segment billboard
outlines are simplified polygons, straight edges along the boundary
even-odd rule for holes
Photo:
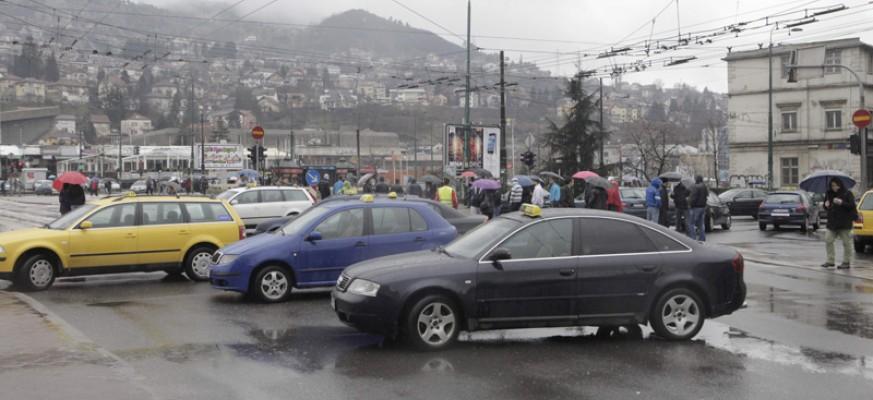
[[[465,155],[469,157],[468,168],[483,168],[491,172],[494,178],[500,178],[500,128],[495,126],[471,126],[472,132],[466,136],[466,144],[465,142],[464,125],[458,124],[447,124],[445,130],[443,161],[447,170],[459,172],[464,169]]]
[[[235,170],[244,168],[244,149],[242,145],[234,144],[206,144],[203,148],[203,152],[205,160],[205,168],[211,170]],[[200,150],[199,145],[195,154],[197,161],[194,166],[199,166]]]

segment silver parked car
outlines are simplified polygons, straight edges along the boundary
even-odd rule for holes
[[[259,223],[281,217],[298,215],[313,205],[315,201],[304,188],[296,187],[244,187],[231,189],[219,194],[218,198],[226,200],[232,205],[243,221],[247,230],[254,230]]]

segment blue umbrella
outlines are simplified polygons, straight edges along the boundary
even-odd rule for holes
[[[484,190],[495,190],[500,189],[501,185],[498,181],[491,179],[480,179],[475,181],[474,181],[472,185],[474,188],[478,188]]]
[[[530,177],[522,175],[519,175],[514,177],[511,179],[517,180],[518,183],[523,187],[533,186],[534,182],[530,179]]]
[[[809,192],[816,193],[826,193],[829,189],[830,181],[835,178],[840,180],[846,189],[850,189],[856,185],[855,180],[843,172],[835,170],[821,170],[812,173],[803,179],[799,184],[800,188]]]
[[[257,178],[260,174],[256,171],[251,169],[244,169],[240,171],[239,172],[239,176],[249,178]]]

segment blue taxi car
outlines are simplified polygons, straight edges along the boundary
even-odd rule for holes
[[[456,229],[426,203],[387,198],[375,198],[371,195],[363,195],[360,200],[322,203],[308,210],[282,228],[270,234],[263,234],[232,244],[215,253],[210,268],[210,281],[213,288],[250,294],[265,302],[279,302],[287,299],[293,287],[300,288],[325,287],[334,286],[343,269],[357,262],[387,255],[431,249],[449,243],[457,236]]]

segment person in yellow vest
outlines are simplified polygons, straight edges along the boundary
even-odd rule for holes
[[[357,187],[353,186],[348,180],[343,183],[342,194],[347,195],[356,195],[357,193]]]
[[[458,201],[456,193],[454,189],[450,186],[450,182],[448,178],[445,178],[442,186],[437,189],[437,192],[434,200],[438,201],[443,204],[458,209]]]

